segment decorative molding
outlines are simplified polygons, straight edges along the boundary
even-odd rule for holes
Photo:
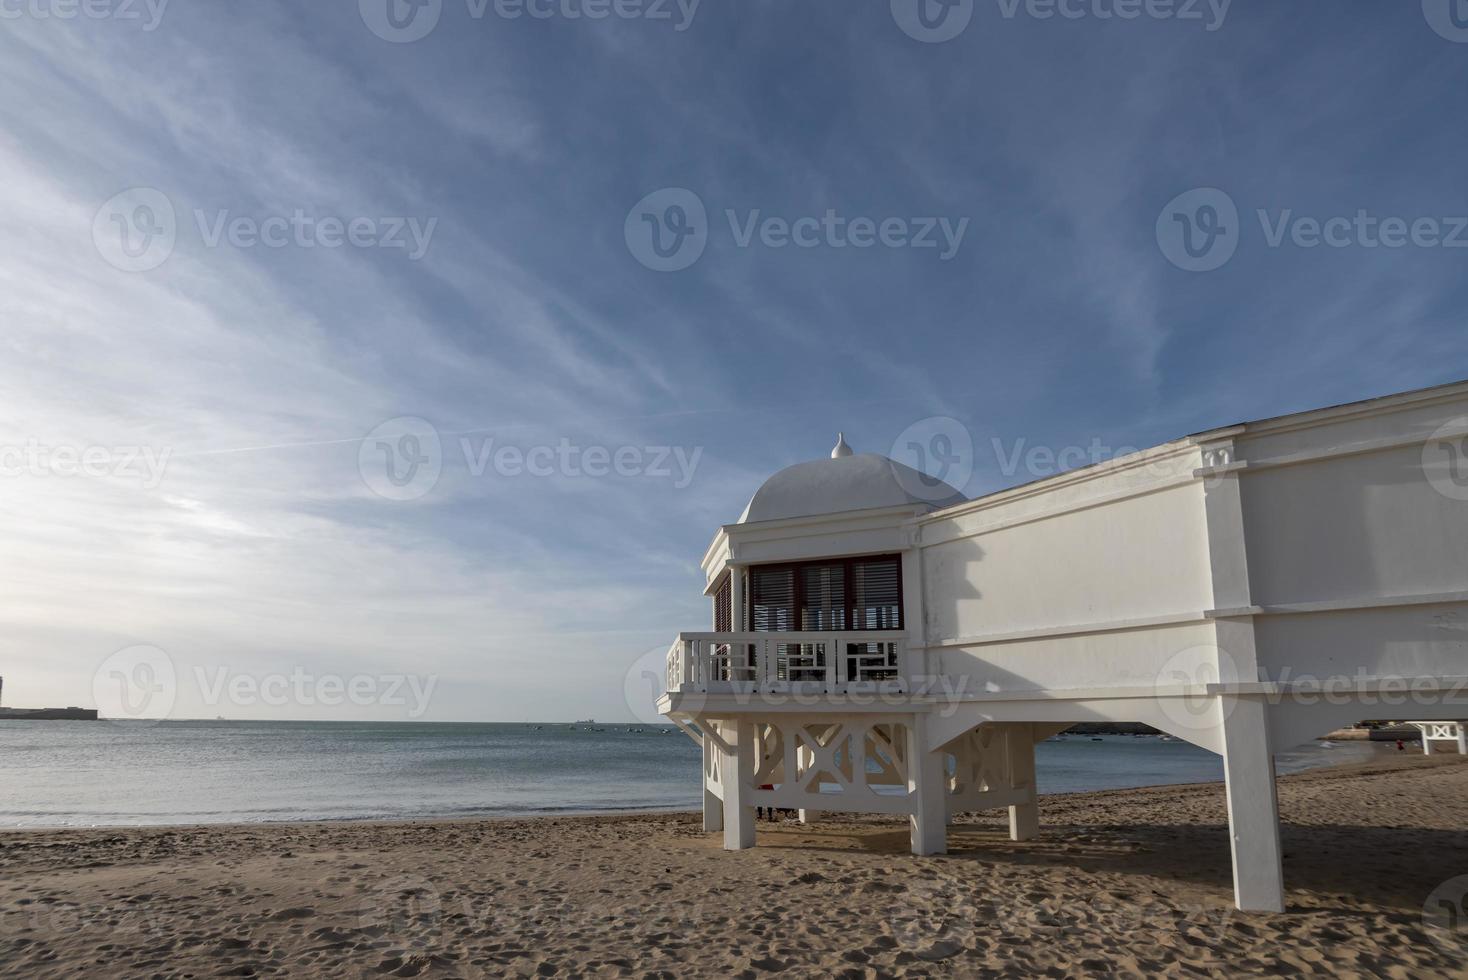
[[[1319,449],[1309,450],[1269,457],[1252,458],[1248,461],[1247,468],[1256,471],[1281,468],[1359,455],[1363,455],[1401,447],[1425,444],[1434,433],[1428,432],[1410,435],[1399,434]],[[1440,438],[1453,439],[1468,435],[1468,427],[1451,430]]]
[[[1468,590],[1398,596],[1221,608],[1125,619],[1076,624],[1054,627],[998,632],[929,640],[922,649],[942,649],[1061,637],[1103,634],[1130,630],[1159,628],[1219,620],[1269,616],[1300,615],[1329,612],[1468,602]]]
[[[1207,622],[1209,618],[1206,612],[1199,611],[1129,619],[1068,625],[1064,626],[997,632],[929,641],[923,649],[936,649],[990,645],[1000,643],[1060,637],[1100,634],[1139,629],[1147,629]]]
[[[1204,615],[1211,619],[1235,618],[1254,616],[1285,616],[1428,605],[1448,604],[1468,602],[1468,590],[1391,596],[1259,605],[1237,608],[1208,610]]]
[[[945,535],[938,539],[935,534],[924,535],[935,539],[925,541],[923,547],[929,547],[980,536],[1044,521],[1162,492],[1201,482],[1201,478],[1190,471],[1180,477],[1164,482],[1112,493],[1097,497],[1049,508],[1038,512],[1007,520],[999,520],[981,527],[968,529]],[[940,515],[947,515],[948,511],[940,511],[919,519],[924,525],[933,525]]]
[[[1206,446],[1202,448],[1203,468],[1207,470],[1216,470],[1220,468],[1233,466],[1236,462],[1233,443],[1229,443],[1213,446]]]
[[[1460,381],[1429,388],[1267,419],[1198,434],[1193,438],[1206,442],[1220,434],[1234,434],[1245,431],[1248,435],[1279,434],[1304,430],[1356,419],[1390,415],[1409,410],[1460,401],[1468,397],[1468,381]]]
[[[1189,437],[1103,462],[1043,478],[1015,487],[1006,489],[920,516],[919,521],[924,524],[953,519],[1035,496],[1051,493],[1056,490],[1114,476],[1134,469],[1156,465],[1167,460],[1198,453],[1197,444]],[[1133,495],[1143,495],[1157,488],[1150,485],[1133,491]],[[1191,473],[1184,480],[1175,482],[1191,482]]]

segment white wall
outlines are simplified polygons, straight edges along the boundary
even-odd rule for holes
[[[1265,612],[1254,619],[1260,663],[1269,676],[1459,676],[1468,674],[1468,604],[1446,600],[1468,596],[1468,502],[1444,493],[1430,481],[1424,466],[1424,442],[1431,433],[1458,420],[1468,421],[1468,395],[1387,412],[1347,415],[1324,425],[1273,432],[1267,425],[1239,441],[1240,454],[1250,465],[1240,476],[1252,601]]]
[[[1201,484],[1191,484],[925,546],[923,551],[929,639],[938,640],[1160,616],[1205,609],[1209,603],[1207,543],[1203,523]]]
[[[1200,618],[1212,602],[1202,483],[1191,476],[1202,460],[1195,446],[1173,447],[1152,452],[1147,465],[1113,464],[947,511],[924,523],[921,538],[929,663],[940,663],[946,672],[966,677],[970,692],[1152,685],[1164,664],[1181,652],[1212,641],[1213,626]]]
[[[1253,627],[1260,667],[1268,678],[1468,675],[1468,502],[1442,492],[1423,470],[1423,446],[1434,432],[1468,421],[1468,385],[1213,432],[1089,471],[1070,474],[940,512],[923,520],[920,537],[928,662],[967,679],[970,693],[1151,685],[1208,653],[1216,626],[1203,616],[1216,605],[1256,607],[1256,616],[1231,621],[1230,644]],[[1241,535],[1247,552],[1248,588],[1225,588],[1230,601],[1215,601],[1209,552],[1235,553]],[[1212,528],[1204,504],[1204,480],[1238,479],[1242,513],[1214,508]],[[1224,470],[1204,470],[1200,444],[1228,445],[1233,449]]]
[[[1257,606],[1330,600],[1358,600],[1468,589],[1468,503],[1452,500],[1437,491],[1423,475],[1420,444],[1244,473],[1240,476],[1252,596]],[[1253,447],[1245,441],[1241,450],[1253,465]]]

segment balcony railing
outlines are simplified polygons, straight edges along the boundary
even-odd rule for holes
[[[909,675],[906,634],[901,631],[681,633],[667,656],[667,689],[669,693],[739,694],[744,693],[808,693],[907,692]]]

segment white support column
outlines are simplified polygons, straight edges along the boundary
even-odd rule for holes
[[[702,741],[703,761],[704,765],[703,772],[704,783],[703,790],[703,829],[706,834],[721,831],[724,825],[723,814],[723,801],[708,786],[708,774],[713,766],[723,762],[717,757],[721,750],[706,733]],[[714,722],[706,722],[708,726]]]
[[[756,810],[750,801],[755,771],[755,725],[748,721],[738,721],[733,724],[721,726],[724,739],[731,743],[732,752],[725,754],[721,770],[721,782],[724,795],[723,811],[724,849],[739,850],[754,847],[756,840]]]
[[[1219,698],[1223,732],[1223,752],[1236,904],[1243,911],[1284,912],[1283,872],[1274,764],[1264,701],[1228,695]]]
[[[1028,803],[1008,806],[1010,835],[1012,841],[1023,841],[1031,839],[1038,835],[1039,829],[1035,764],[1035,742],[1032,724],[1027,723],[1006,726],[1005,737],[1011,787],[1028,790]]]
[[[929,855],[946,853],[947,803],[944,784],[944,754],[939,751],[929,751],[926,746],[926,730],[928,719],[924,713],[912,716],[907,728],[908,733],[907,750],[908,789],[914,810],[910,817],[911,848],[914,855]]]
[[[1457,740],[1458,752],[1462,755],[1468,755],[1468,726],[1461,722],[1457,723]]]
[[[1431,733],[1432,733],[1431,726],[1420,726],[1422,731],[1422,739],[1424,755],[1431,756],[1433,752]]]
[[[900,571],[902,581],[904,630],[907,638],[905,655],[901,660],[906,690],[910,692],[923,688],[925,677],[933,672],[925,648],[926,644],[921,551],[920,546],[920,528],[912,527],[910,546],[902,552]]]
[[[804,743],[798,743],[794,748],[799,772],[806,772],[814,763],[814,753]],[[819,821],[821,811],[812,809],[798,809],[798,819],[802,824],[809,825]],[[794,773],[789,773],[786,778],[793,782],[796,778]]]
[[[1252,592],[1248,571],[1247,542],[1237,459],[1231,433],[1225,433],[1220,441],[1200,447],[1202,461],[1211,471],[1203,480],[1205,521],[1208,536],[1212,606],[1218,610],[1252,610]],[[1257,654],[1253,613],[1244,612],[1238,615],[1215,617],[1215,642],[1218,649],[1217,677],[1208,677],[1208,681],[1252,683],[1262,679]]]

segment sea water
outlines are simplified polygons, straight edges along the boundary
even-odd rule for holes
[[[92,826],[510,816],[698,808],[700,801],[700,748],[675,727],[624,725],[171,721],[155,723],[2,721],[0,725],[0,827]],[[1186,743],[1151,737],[1070,735],[1037,746],[1037,778],[1042,794],[1221,780],[1219,757]],[[1393,747],[1388,743],[1344,742],[1329,748],[1311,746],[1279,757],[1281,773],[1337,762],[1362,761]]]

